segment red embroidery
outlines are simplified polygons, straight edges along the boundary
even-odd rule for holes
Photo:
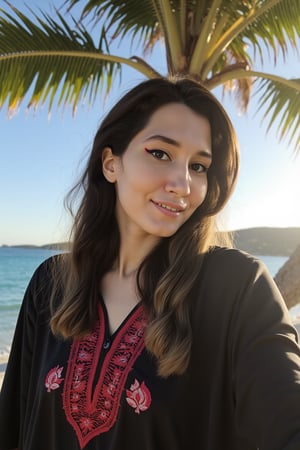
[[[51,392],[51,390],[55,390],[59,388],[60,385],[63,380],[63,378],[61,378],[61,374],[63,369],[63,367],[56,366],[56,367],[50,370],[47,375],[45,381],[45,387],[47,388],[47,392]]]
[[[127,397],[126,398],[127,403],[132,407],[135,408],[135,412],[139,415],[140,411],[144,411],[148,409],[151,403],[151,395],[149,390],[143,381],[141,385],[140,384],[135,378],[135,383],[131,385],[130,390],[126,390]]]
[[[74,340],[72,344],[63,391],[63,405],[67,419],[75,431],[81,448],[85,446],[93,437],[109,430],[115,423],[128,374],[144,347],[144,331],[146,323],[145,315],[141,304],[132,314],[122,328],[115,337],[111,347],[104,359],[98,381],[93,392],[93,383],[97,366],[104,341],[105,323],[104,313],[101,306],[99,306],[99,320],[93,332],[82,340]]]

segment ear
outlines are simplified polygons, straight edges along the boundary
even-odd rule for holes
[[[117,170],[118,162],[119,158],[113,154],[112,149],[109,147],[105,147],[102,153],[102,168],[103,174],[107,181],[111,183],[115,183],[116,181]]]

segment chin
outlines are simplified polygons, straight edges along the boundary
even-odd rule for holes
[[[163,238],[167,238],[172,236],[180,229],[178,228],[174,230],[165,230],[154,234],[158,237]]]

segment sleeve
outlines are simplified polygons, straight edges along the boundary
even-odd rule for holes
[[[238,433],[261,450],[300,450],[300,351],[297,341],[297,333],[292,325],[287,308],[273,280],[263,264],[255,260],[252,263],[251,275],[240,291],[239,300],[235,306],[232,321],[232,328],[231,351],[236,421]]]
[[[20,310],[16,326],[8,363],[0,395],[0,450],[10,450],[20,447],[20,441],[22,434],[23,425],[26,412],[26,408],[30,407],[27,396],[31,371],[32,361],[36,336],[36,328],[38,313],[38,309],[37,304],[40,307],[38,300],[42,295],[42,286],[45,282],[45,262],[35,272],[26,290]]]

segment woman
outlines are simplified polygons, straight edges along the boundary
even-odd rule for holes
[[[236,250],[217,246],[216,215],[224,206],[234,188],[238,167],[238,150],[234,131],[225,111],[212,94],[195,82],[187,79],[172,81],[156,79],[140,84],[122,98],[105,118],[96,135],[87,167],[73,194],[82,192],[81,202],[75,214],[70,254],[48,260],[37,269],[26,292],[16,330],[11,355],[2,390],[0,450],[42,450],[86,449],[91,450],[187,450],[300,450],[300,358],[296,335],[281,297],[266,269],[257,259]]]

